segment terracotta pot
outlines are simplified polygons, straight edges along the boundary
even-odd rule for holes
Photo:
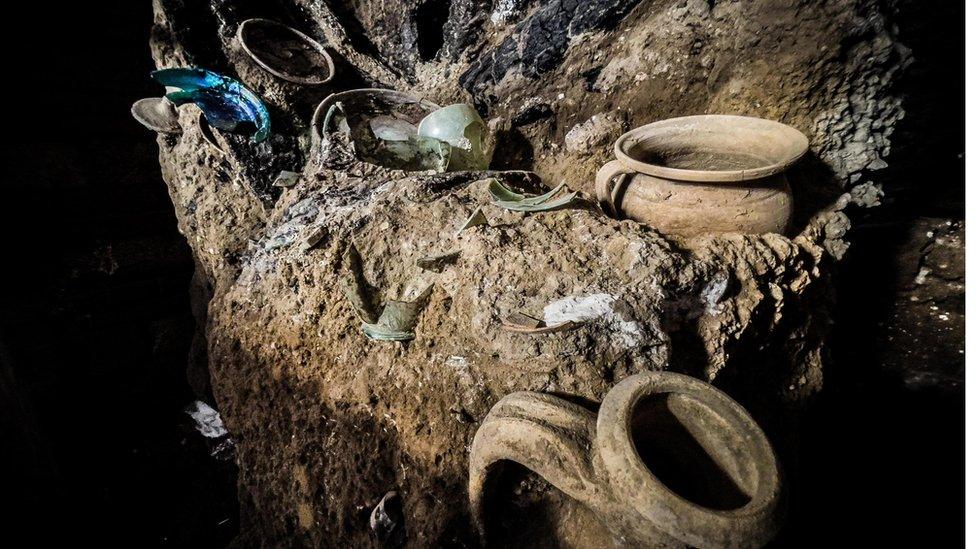
[[[645,372],[625,378],[607,394],[597,413],[555,396],[530,392],[511,393],[495,404],[479,428],[472,442],[469,469],[469,496],[473,516],[484,542],[491,542],[486,494],[496,465],[506,461],[518,462],[590,510],[593,516],[614,538],[639,547],[761,547],[772,539],[783,520],[783,480],[779,461],[763,431],[740,404],[709,384],[684,375],[668,372]]]
[[[800,131],[781,123],[757,118],[727,115],[700,115],[663,120],[631,130],[620,137],[614,145],[615,158],[600,169],[596,178],[596,194],[605,212],[616,218],[629,218],[652,226],[667,234],[682,236],[731,232],[753,234],[785,232],[789,224],[793,208],[792,192],[783,172],[802,157],[808,149],[808,140]]]

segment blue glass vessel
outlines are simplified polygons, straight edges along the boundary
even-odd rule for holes
[[[256,143],[264,141],[270,135],[270,117],[266,107],[257,95],[250,91],[237,80],[200,68],[173,68],[154,71],[150,76],[164,86],[179,88],[179,90],[167,94],[166,98],[177,105],[193,102],[202,110],[207,121],[211,126],[224,131],[240,132],[252,126],[254,133],[251,139]]]

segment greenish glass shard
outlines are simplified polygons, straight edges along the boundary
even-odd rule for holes
[[[525,199],[526,195],[514,192],[503,185],[498,179],[493,178],[489,180],[488,190],[496,201],[506,201],[517,202]]]
[[[494,199],[493,204],[508,210],[526,212],[534,212],[552,210],[569,204],[578,195],[575,191],[556,199],[552,199],[566,186],[563,182],[543,195],[532,196],[514,192],[494,178],[489,181],[488,190]]]
[[[347,248],[342,260],[342,271],[343,275],[340,279],[340,289],[362,322],[371,324],[377,322],[377,314],[370,288],[364,277],[361,256],[354,244],[350,244]]]
[[[301,178],[302,174],[292,171],[282,170],[273,182],[273,186],[277,187],[288,188],[295,186]]]
[[[392,300],[386,302],[382,313],[377,321],[373,323],[362,323],[363,333],[372,339],[384,341],[406,341],[414,338],[413,329],[416,325],[418,317],[425,307],[434,287],[429,285],[415,300],[409,302]]]
[[[465,230],[472,227],[482,225],[487,225],[488,221],[482,209],[479,206],[469,217],[456,233],[458,235]]]
[[[476,110],[471,105],[460,103],[440,108],[427,115],[419,124],[417,128],[418,135],[437,139],[449,143],[451,147],[449,171],[486,170],[489,164],[485,143],[488,130],[486,125]]]

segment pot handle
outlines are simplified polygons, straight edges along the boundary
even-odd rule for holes
[[[596,176],[596,186],[595,190],[598,201],[605,212],[614,218],[619,218],[620,216],[616,209],[616,204],[622,183],[630,172],[617,160],[611,160],[602,167],[598,172]]]

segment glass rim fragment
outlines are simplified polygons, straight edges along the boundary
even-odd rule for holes
[[[316,40],[302,32],[292,27],[280,22],[264,18],[251,18],[240,23],[235,36],[238,42],[247,55],[260,67],[274,76],[293,83],[308,85],[320,85],[331,81],[335,74],[335,67],[334,62],[326,47]],[[248,27],[252,27],[257,25],[266,25],[279,27],[296,36],[302,41],[311,46],[313,50],[325,59],[328,76],[324,78],[303,77],[285,73],[271,66],[256,53],[248,43],[245,36]]]
[[[523,212],[535,212],[552,210],[567,205],[575,199],[578,194],[575,190],[558,198],[553,199],[565,186],[564,181],[544,194],[535,196],[515,192],[508,188],[496,178],[490,178],[488,186],[488,190],[494,200],[491,204],[505,209]]]

